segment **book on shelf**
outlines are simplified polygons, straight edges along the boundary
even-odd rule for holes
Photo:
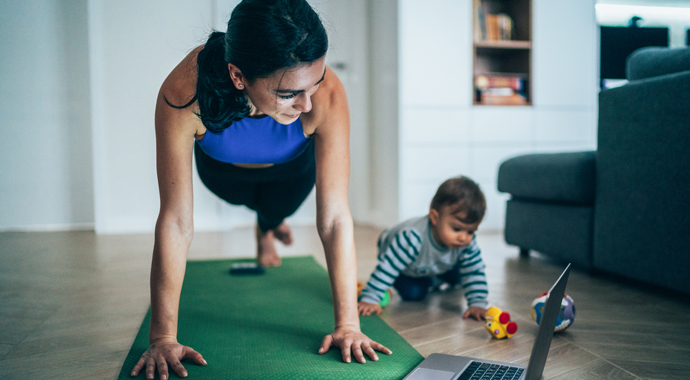
[[[500,13],[494,14],[486,12],[484,5],[482,0],[474,0],[474,7],[475,27],[474,29],[475,41],[505,41],[513,39],[513,21],[511,17],[504,13]]]
[[[483,105],[526,105],[527,101],[525,96],[515,93],[507,96],[502,95],[482,94],[481,98],[479,103]]]
[[[499,14],[488,14],[485,16],[486,20],[485,22],[486,26],[486,40],[491,41],[501,41],[512,40],[513,23],[511,18],[506,14],[501,13]]]
[[[522,105],[527,104],[527,99],[524,90],[524,81],[522,77],[518,75],[505,75],[498,74],[494,75],[478,75],[475,79],[476,100],[478,104],[495,105]]]
[[[475,41],[481,41],[486,40],[486,28],[484,12],[483,7],[480,0],[474,0],[474,6],[473,4],[474,14],[474,33]]]
[[[520,93],[524,87],[524,81],[521,75],[497,74],[486,74],[484,75],[477,75],[475,79],[475,87],[479,89],[502,88],[510,88]]]

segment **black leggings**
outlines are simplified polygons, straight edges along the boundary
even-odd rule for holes
[[[260,231],[266,232],[274,229],[280,225],[284,219],[293,214],[305,200],[314,186],[316,176],[314,150],[314,142],[310,141],[304,151],[296,158],[288,162],[264,168],[245,168],[213,159],[204,152],[199,145],[195,143],[195,153],[197,170],[202,181],[207,188],[216,195],[227,202],[236,205],[243,205],[257,212],[257,220]]]

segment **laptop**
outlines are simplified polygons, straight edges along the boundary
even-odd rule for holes
[[[570,270],[569,264],[549,291],[549,296],[545,304],[539,329],[532,350],[529,362],[527,367],[510,363],[471,358],[467,357],[442,354],[431,354],[408,374],[403,380],[479,380],[487,379],[536,380],[540,379],[545,365],[565,290]]]

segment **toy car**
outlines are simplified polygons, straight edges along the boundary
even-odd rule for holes
[[[501,309],[491,306],[487,311],[485,315],[485,327],[494,338],[499,339],[512,337],[517,331],[518,327],[516,322],[511,321],[510,314],[501,310]]]

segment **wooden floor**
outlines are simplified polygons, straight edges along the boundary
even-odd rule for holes
[[[92,231],[74,232],[0,233],[0,379],[115,379],[148,307],[148,279],[153,239],[152,235],[96,236]],[[544,375],[544,379],[690,379],[690,304],[685,300],[637,285],[575,269],[571,274],[567,292],[574,298],[577,308],[576,323],[565,332],[555,335]],[[480,322],[462,320],[463,301],[459,292],[434,293],[426,301],[415,303],[401,302],[396,295],[381,316],[424,356],[436,352],[464,355],[526,364],[537,326],[530,318],[530,302],[553,283],[564,266],[534,254],[528,259],[518,257],[517,249],[505,245],[500,234],[480,234],[478,238],[487,267],[491,304],[510,312],[519,325],[519,332],[509,340],[492,340]],[[252,256],[255,248],[252,229],[242,228],[224,233],[197,233],[190,251],[190,259]],[[359,279],[365,281],[375,265],[375,243],[380,229],[356,227]],[[296,227],[294,246],[280,249],[282,255],[311,254],[324,264],[323,250],[313,227]],[[320,342],[314,342],[315,351]]]

